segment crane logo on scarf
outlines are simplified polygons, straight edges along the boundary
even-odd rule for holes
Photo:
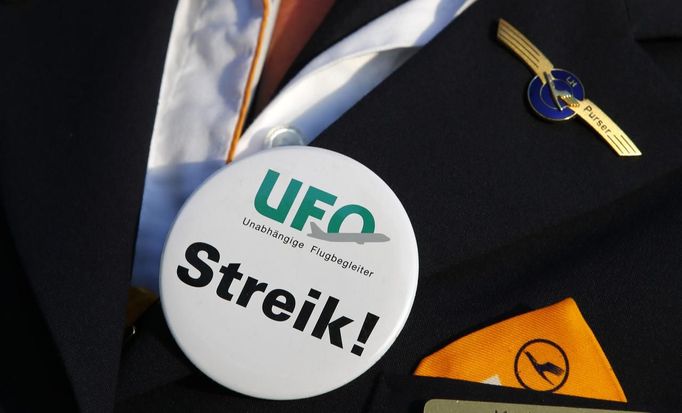
[[[616,401],[628,401],[598,341],[582,316],[574,300],[568,298],[553,305],[513,317],[462,337],[423,359],[415,371],[415,375],[448,378],[509,387],[523,388],[528,390]]]
[[[523,387],[531,390],[552,392],[557,390],[563,386],[568,378],[569,370],[569,364],[567,356],[563,349],[557,344],[549,340],[543,339],[534,339],[524,344],[517,353],[514,363],[514,371],[518,381]]]

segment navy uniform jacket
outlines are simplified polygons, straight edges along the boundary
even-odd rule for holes
[[[122,346],[124,315],[146,163],[162,69],[175,3],[159,0],[45,2],[35,1],[0,3],[0,224],[2,263],[0,365],[0,406],[8,411],[281,411],[285,412],[420,411],[425,400],[436,397],[597,407],[623,407],[613,403],[443,379],[418,378],[410,375],[421,358],[457,338],[506,317],[573,297],[599,340],[629,400],[626,408],[654,411],[675,411],[681,405],[682,265],[682,3],[674,0],[527,1],[481,0],[312,143],[349,155],[371,168],[397,192],[413,222],[420,251],[420,283],[413,311],[401,336],[381,361],[353,383],[316,398],[286,402],[262,401],[238,395],[208,380],[184,358],[169,334],[157,304],[139,321],[137,337]],[[533,40],[555,64],[578,74],[592,98],[630,135],[645,155],[635,159],[619,159],[592,130],[577,120],[560,124],[545,123],[530,113],[523,94],[531,75],[526,66],[495,40],[496,21],[503,16]],[[301,63],[397,1],[339,1],[300,59]]]

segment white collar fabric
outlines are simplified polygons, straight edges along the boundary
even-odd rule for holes
[[[177,213],[190,194],[211,174],[223,166],[231,143],[230,138],[235,128],[256,43],[263,10],[262,0],[180,0],[174,22],[161,89],[151,146],[134,260],[132,284],[158,292],[158,273],[163,244]],[[255,153],[265,148],[265,138],[270,130],[280,127],[293,127],[301,131],[306,145],[389,75],[476,0],[410,0],[355,32],[311,61],[271,102],[242,136],[238,143],[235,159]],[[270,13],[276,13],[277,2],[272,2]]]
[[[252,64],[257,76],[260,72],[280,1],[268,0],[268,16],[262,38],[264,43],[258,56],[256,52],[265,9],[263,0],[179,0],[168,47],[160,91],[148,162],[150,168],[225,158],[233,131],[237,123],[243,101],[253,90],[245,91]]]
[[[305,144],[309,143],[324,130],[436,35],[459,14],[477,0],[411,0],[385,14],[341,41],[314,59],[293,79],[282,90],[254,121],[239,140],[235,160],[267,148],[266,139],[269,131],[277,127],[292,127],[300,131]]]

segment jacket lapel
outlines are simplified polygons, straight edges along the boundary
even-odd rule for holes
[[[171,2],[156,1],[148,2],[124,1],[29,5],[9,11],[2,29],[17,34],[5,50],[7,55],[4,79],[13,79],[3,100],[13,102],[6,112],[11,122],[2,146],[2,182],[5,210],[19,257],[66,370],[77,402],[82,411],[104,412],[112,409],[122,339],[126,297],[148,150],[164,58],[175,5]]]
[[[682,101],[681,97],[632,38],[627,12],[621,1],[573,3],[569,8],[558,8],[551,3],[539,1],[524,3],[523,7],[503,1],[481,1],[464,14],[431,43],[320,136],[314,144],[342,152],[366,164],[386,180],[402,200],[412,220],[420,248],[421,277],[427,277],[530,237],[574,237],[587,227],[557,233],[563,222],[589,220],[592,231],[609,223],[609,216],[597,214],[632,192],[653,183],[682,166],[682,149],[677,132],[682,126],[682,122],[674,110]],[[532,76],[524,64],[493,39],[498,17],[504,17],[528,36],[558,66],[574,72],[585,84],[587,96],[600,105],[630,135],[645,154],[639,159],[618,158],[592,130],[576,119],[559,125],[542,121],[532,114],[525,101],[525,90]],[[558,24],[567,30],[553,30]]]
[[[627,12],[631,21],[632,31],[635,38],[639,40],[669,38],[678,38],[682,37],[682,13],[679,12],[679,3],[674,0],[661,0],[654,2],[643,0],[626,0]]]
[[[425,333],[432,302],[429,293],[439,292],[438,303],[451,301],[443,292],[452,290],[454,275],[477,266],[462,264],[493,259],[506,271],[518,260],[538,260],[564,246],[618,224],[614,211],[621,217],[641,209],[652,192],[667,192],[665,184],[682,166],[681,152],[675,134],[682,124],[673,111],[682,98],[666,87],[668,81],[633,40],[629,18],[622,1],[579,2],[564,10],[539,0],[513,4],[502,0],[481,0],[318,138],[313,144],[346,153],[374,170],[395,190],[411,217],[419,243],[422,284],[413,319],[386,363],[402,370],[454,333],[440,329],[437,337]],[[340,412],[360,408],[364,395],[382,365],[340,390],[318,398],[290,403],[276,403],[247,399],[202,380],[161,387],[145,395],[140,394],[194,370],[181,367],[187,363],[169,339],[159,312],[151,312],[123,362],[121,398],[129,397],[127,407],[170,405],[174,397],[193,398],[201,405],[288,410],[336,406]],[[547,124],[531,114],[525,102],[525,89],[532,76],[526,67],[495,40],[496,19],[503,16],[533,40],[554,63],[579,75],[587,89],[587,96],[597,102],[633,139],[645,153],[640,159],[619,159],[595,133],[577,119],[563,124]],[[525,278],[492,277],[485,267],[473,275],[485,275],[468,284],[461,282],[456,285],[478,299],[486,291],[499,292],[506,284],[523,283]],[[475,305],[481,315],[509,310],[507,301],[491,309],[483,298]],[[466,328],[474,317],[466,314],[468,301],[456,308],[464,314],[458,321]],[[565,291],[551,291],[547,299],[561,299]],[[194,395],[196,385],[205,390]]]

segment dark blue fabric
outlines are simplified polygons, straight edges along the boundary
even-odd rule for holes
[[[147,156],[163,64],[175,3],[158,1],[78,1],[61,4],[37,0],[0,4],[0,199],[4,230],[2,252],[8,275],[2,291],[6,306],[9,333],[3,335],[0,406],[9,411],[79,410],[84,412],[131,411],[280,411],[284,412],[419,411],[428,397],[452,397],[604,407],[602,402],[503,389],[481,384],[412,378],[411,373],[420,359],[454,339],[510,315],[573,297],[601,344],[630,401],[626,407],[654,412],[674,411],[682,402],[677,379],[682,362],[678,339],[682,336],[682,214],[682,103],[680,43],[672,29],[644,36],[648,15],[635,13],[633,2],[575,0],[567,8],[543,1],[481,0],[320,136],[314,144],[348,154],[377,172],[398,193],[414,225],[420,252],[420,284],[412,315],[395,345],[371,371],[340,389],[312,399],[287,402],[255,400],[219,387],[193,368],[173,343],[158,306],[146,314],[139,324],[138,335],[122,348],[123,320]],[[533,40],[557,66],[577,73],[592,98],[629,134],[645,154],[639,159],[620,159],[586,126],[576,120],[561,124],[544,123],[532,114],[523,99],[531,72],[495,39],[496,19],[503,16]],[[667,2],[670,14],[682,15],[682,4]],[[16,326],[25,326],[21,338],[11,338]]]

